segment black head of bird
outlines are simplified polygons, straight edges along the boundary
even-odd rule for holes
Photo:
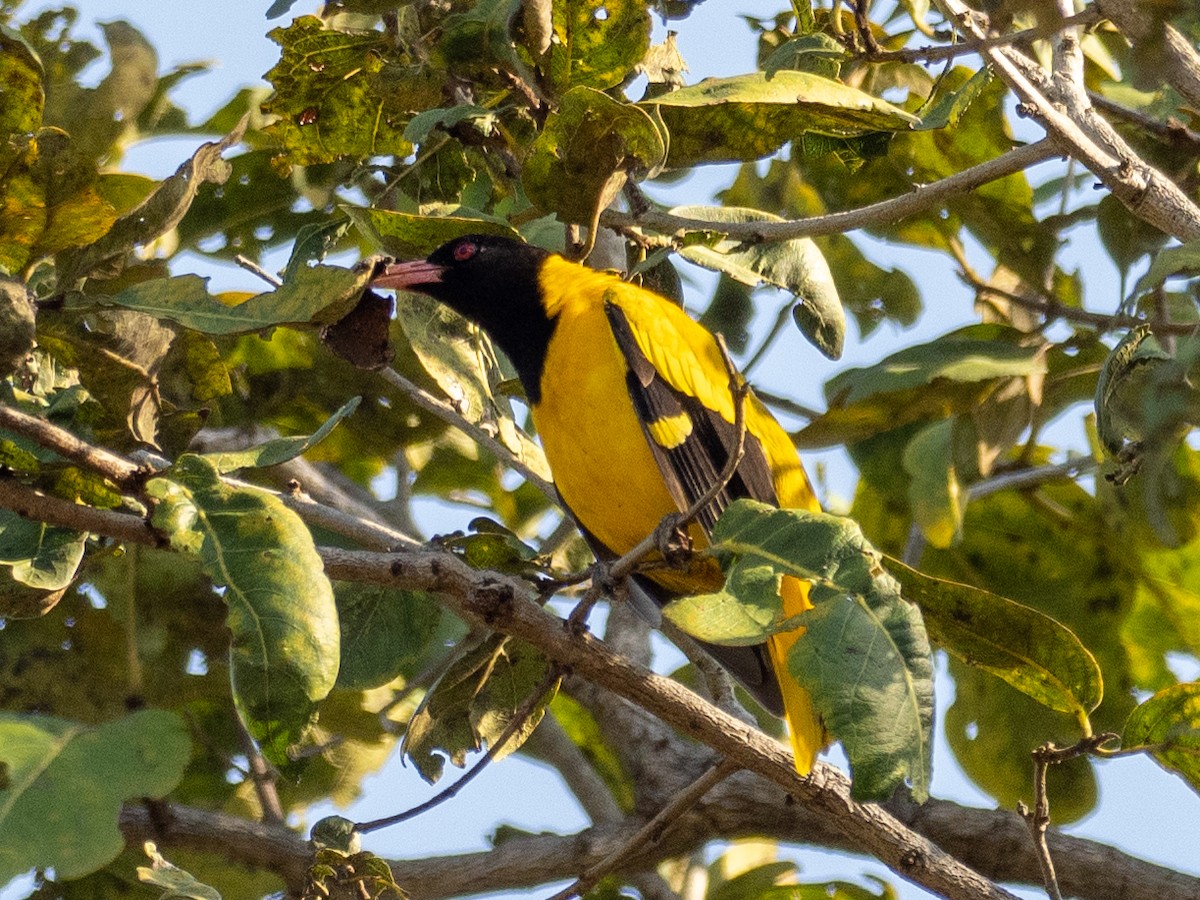
[[[373,282],[374,287],[420,292],[438,300],[483,328],[509,356],[531,398],[535,400],[540,387],[541,367],[554,325],[547,316],[540,300],[539,272],[550,251],[502,236],[476,234],[460,237],[442,245],[425,260],[389,264]]]

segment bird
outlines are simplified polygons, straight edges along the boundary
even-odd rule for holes
[[[520,379],[558,494],[599,559],[620,557],[655,531],[666,516],[686,510],[716,483],[739,444],[738,413],[727,360],[715,336],[672,301],[609,272],[595,270],[537,246],[504,236],[472,234],[449,240],[423,260],[386,263],[372,280],[375,288],[420,292],[436,299],[479,326],[510,359]],[[744,497],[781,507],[821,511],[795,447],[785,431],[737,373],[743,422],[743,457],[726,484],[687,528],[693,547],[704,548],[717,517],[733,500]],[[807,690],[788,672],[787,653],[804,632],[798,628],[749,647],[702,645],[768,711],[787,720],[796,770],[806,776],[829,738]],[[636,584],[660,606],[674,598],[719,590],[724,582],[719,565],[712,558],[698,553],[682,568],[658,566],[634,576]],[[786,575],[780,587],[783,615],[791,617],[811,607],[808,583]]]

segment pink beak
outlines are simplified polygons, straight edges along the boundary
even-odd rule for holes
[[[440,282],[446,267],[423,260],[418,260],[409,262],[388,264],[372,282],[373,288],[407,290],[415,286]]]

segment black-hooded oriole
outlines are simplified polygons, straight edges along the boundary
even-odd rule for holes
[[[737,445],[735,401],[723,357],[714,336],[667,299],[608,273],[598,272],[536,247],[496,236],[470,235],[444,244],[425,260],[388,265],[373,283],[378,287],[418,291],[436,298],[483,328],[510,358],[526,391],[535,424],[561,498],[601,556],[620,556],[653,532],[666,515],[685,510],[715,483]],[[735,498],[748,497],[787,508],[820,509],[791,440],[752,392],[744,402],[744,457],[723,491],[703,510],[689,531],[694,544],[702,548],[715,517]],[[709,647],[710,652],[769,710],[788,719],[797,770],[807,775],[827,736],[806,690],[788,673],[787,652],[801,632],[790,632],[753,647]],[[685,569],[657,568],[638,578],[657,601],[719,589],[723,578],[715,561],[701,556]],[[807,584],[785,577],[781,590],[784,613],[791,616],[809,607]]]

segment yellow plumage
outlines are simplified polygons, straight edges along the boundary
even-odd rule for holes
[[[472,235],[448,242],[423,261],[388,266],[374,285],[419,290],[438,298],[482,326],[513,361],[531,402],[532,415],[561,497],[601,553],[624,554],[653,532],[665,516],[684,510],[713,484],[737,442],[735,404],[723,356],[714,337],[671,302],[639,287],[507,238]],[[708,504],[688,530],[695,546],[701,549],[718,511],[739,495],[777,502],[780,506],[818,511],[818,505],[791,440],[762,404],[751,394],[744,403],[745,455],[719,501]],[[763,648],[707,648],[769,708],[786,713],[798,772],[807,774],[827,737],[805,689],[788,673],[787,652],[802,631],[773,636]],[[656,569],[645,574],[659,600],[717,590],[724,581],[718,564],[708,557],[696,557],[686,569]],[[785,577],[781,589],[784,615],[793,616],[810,607],[807,583]]]
[[[663,517],[678,510],[651,451],[626,386],[627,363],[608,322],[604,304],[611,303],[623,311],[641,351],[671,386],[734,423],[735,408],[723,359],[713,336],[668,300],[619,279],[552,256],[543,263],[539,277],[543,306],[557,324],[546,354],[544,384],[553,385],[533,407],[533,418],[560,493],[580,523],[617,555],[628,551],[656,528]],[[745,408],[746,431],[762,442],[781,506],[816,511],[820,508],[789,436],[752,394]],[[806,775],[827,738],[806,691],[791,677],[786,665],[787,651],[802,632],[774,636],[769,643],[769,653],[782,689],[797,769]],[[715,564],[685,572],[663,571],[649,576],[675,593],[701,593],[719,588],[722,578]],[[807,584],[785,577],[782,592],[784,615],[794,615],[810,607]],[[694,525],[689,532],[698,548],[706,544],[702,531]]]

